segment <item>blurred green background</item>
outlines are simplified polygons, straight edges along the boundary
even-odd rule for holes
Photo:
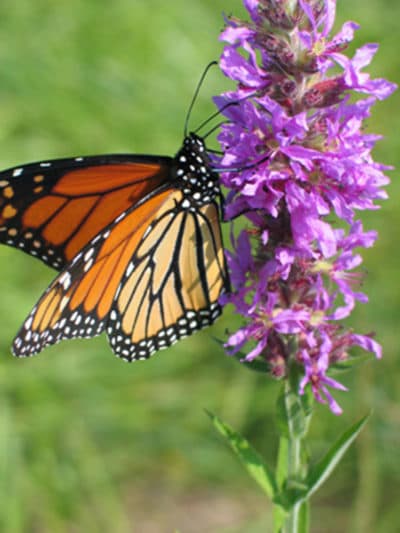
[[[0,532],[48,532],[229,533],[269,531],[270,506],[210,426],[202,408],[211,409],[253,441],[257,448],[273,462],[277,438],[273,415],[279,384],[246,370],[226,356],[211,336],[223,337],[237,319],[227,310],[214,328],[203,331],[145,362],[127,365],[113,356],[104,337],[88,341],[70,341],[46,350],[41,356],[27,360],[13,359],[8,350],[14,334],[54,274],[32,258],[4,246],[0,250]],[[2,0],[0,7],[0,168],[35,160],[76,155],[112,152],[173,154],[180,145],[185,115],[199,76],[206,64],[222,52],[217,36],[223,25],[222,12],[242,14],[240,0],[163,1],[101,0]],[[367,228],[377,228],[381,236],[375,248],[365,253],[365,290],[370,296],[371,305],[359,306],[350,323],[358,332],[376,331],[385,351],[382,362],[371,360],[341,378],[351,392],[335,394],[345,411],[343,416],[336,418],[325,408],[318,405],[312,429],[312,453],[318,456],[349,424],[373,407],[373,418],[342,464],[312,503],[312,533],[340,531],[374,533],[399,531],[398,497],[400,474],[400,366],[397,343],[400,313],[399,259],[400,186],[395,173],[390,173],[393,181],[389,189],[391,197],[380,210],[363,217]],[[382,45],[371,69],[373,75],[399,82],[398,22],[400,18],[399,0],[339,1],[337,25],[350,18],[362,24],[355,44],[377,41]],[[377,105],[367,129],[385,135],[375,152],[376,160],[399,166],[399,93]],[[215,68],[204,83],[192,120],[193,127],[213,111],[211,96],[231,86]]]

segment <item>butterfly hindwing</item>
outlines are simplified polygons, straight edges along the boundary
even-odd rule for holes
[[[175,193],[163,207],[164,212],[158,216],[157,221],[149,230],[132,258],[126,271],[111,310],[107,328],[107,334],[113,351],[119,356],[129,361],[137,359],[146,359],[156,351],[169,346],[178,340],[213,323],[222,311],[217,298],[228,288],[219,223],[218,208],[214,203],[197,210],[187,211],[174,207],[172,202],[177,202],[180,193]]]

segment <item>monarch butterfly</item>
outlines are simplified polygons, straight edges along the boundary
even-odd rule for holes
[[[218,299],[229,287],[220,226],[220,191],[217,172],[213,171],[203,138],[194,133],[186,134],[182,147],[174,157],[143,155],[107,155],[46,161],[13,168],[0,172],[0,242],[18,248],[57,269],[59,273],[42,296],[22,326],[13,343],[13,353],[18,356],[30,356],[63,339],[97,336],[105,330],[114,354],[128,361],[147,358],[153,353],[202,328],[212,324],[222,311]]]

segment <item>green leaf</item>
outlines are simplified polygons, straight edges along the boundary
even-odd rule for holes
[[[305,494],[305,498],[309,498],[326,480],[330,475],[349,447],[357,437],[371,415],[368,414],[352,426],[346,431],[343,434],[322,459],[311,468],[307,477],[306,482],[308,488]]]
[[[266,494],[272,499],[277,492],[276,482],[272,472],[261,456],[253,448],[246,439],[236,432],[228,425],[221,421],[217,416],[206,410],[206,412],[210,418],[213,424],[220,434],[227,439],[232,449],[244,465],[250,475],[259,485]]]
[[[287,512],[282,506],[278,505],[274,505],[273,514],[273,522],[274,526],[273,533],[281,533],[287,516]]]

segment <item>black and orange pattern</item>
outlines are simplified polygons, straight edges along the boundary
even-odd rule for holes
[[[14,342],[13,349],[15,355],[30,356],[63,339],[96,336],[105,330],[115,354],[129,361],[148,358],[151,354],[212,323],[222,313],[218,298],[229,286],[221,238],[218,176],[212,172],[202,139],[191,133],[175,158],[143,156],[103,156],[34,164],[0,173],[0,242],[19,248],[41,259],[61,271],[29,315]]]
[[[23,167],[14,168],[0,173],[0,242],[11,245],[39,258],[59,271],[70,262],[76,254],[108,224],[168,178],[168,168],[171,158],[124,155],[111,155],[58,160],[31,164]]]

